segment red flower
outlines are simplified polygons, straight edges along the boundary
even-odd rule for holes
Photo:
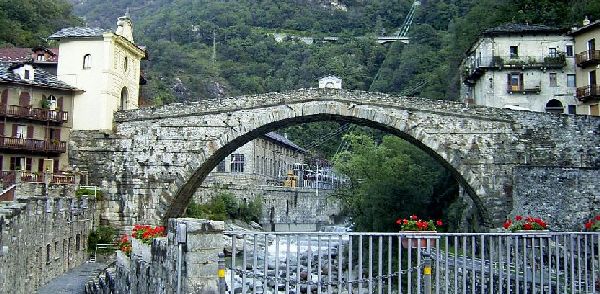
[[[403,219],[403,225],[407,225],[409,222],[409,220],[405,219]]]
[[[595,220],[598,221],[600,221],[600,215],[596,215],[598,216],[595,216]]]
[[[589,230],[592,228],[593,223],[591,220],[585,223],[585,227],[588,231]]]
[[[532,224],[528,223],[525,223],[523,226],[524,229],[527,230],[531,230],[533,228]]]
[[[508,229],[512,224],[513,223],[509,220],[506,220],[504,224],[503,225],[504,229]]]
[[[436,222],[436,226],[443,226],[443,222],[441,220],[437,220]]]
[[[520,215],[516,215],[518,216],[515,216],[515,220],[520,221],[524,218]]]
[[[396,224],[401,225],[402,224],[402,220],[401,219],[397,219],[396,222]]]
[[[412,220],[416,220],[419,218],[415,215],[411,215],[410,218]]]

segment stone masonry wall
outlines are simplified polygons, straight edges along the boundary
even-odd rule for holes
[[[186,242],[182,246],[182,276],[181,293],[196,294],[217,294],[217,271],[218,253],[223,252],[223,236],[224,222],[193,219],[169,219],[167,237],[154,239],[152,245],[146,245],[134,239],[130,258],[118,250],[116,266],[105,271],[96,279],[86,285],[86,294],[106,293],[155,294],[171,294],[177,292],[177,270],[178,254],[177,229],[178,225],[185,225]]]
[[[91,200],[87,201],[69,198],[28,197],[30,198],[20,198],[13,202],[0,202],[0,293],[10,288],[10,293],[21,294],[34,293],[36,289],[70,269],[79,265],[87,260],[87,238],[92,228],[95,210],[95,202]]]
[[[217,194],[224,192],[233,194],[240,203],[253,201],[257,197],[262,198],[262,216],[259,222],[265,230],[271,230],[272,227],[280,224],[309,224],[315,228],[321,225],[333,224],[335,218],[340,212],[341,207],[338,200],[330,196],[333,190],[319,190],[319,197],[314,189],[296,188],[269,186],[241,185],[228,185],[219,187],[203,185],[194,195],[194,201],[197,203],[204,203],[208,201]]]
[[[511,215],[530,215],[543,218],[548,221],[551,230],[568,231],[579,231],[584,229],[584,223],[593,217],[600,214],[600,190],[597,184],[600,177],[600,171],[596,169],[580,169],[572,168],[523,166],[515,169],[515,174],[514,207]]]

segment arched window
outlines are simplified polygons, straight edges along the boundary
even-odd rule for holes
[[[126,87],[123,87],[121,93],[121,101],[120,110],[126,110],[127,108],[128,95],[128,91]]]
[[[57,100],[55,96],[53,95],[51,95],[47,98],[48,102],[48,108],[51,110],[56,110],[57,106]]]
[[[550,99],[546,104],[546,112],[555,113],[562,113],[564,112],[564,108],[562,103],[558,100],[554,99]]]
[[[90,69],[91,67],[91,54],[85,54],[83,58],[83,69]]]

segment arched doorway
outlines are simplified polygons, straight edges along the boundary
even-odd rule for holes
[[[546,112],[553,113],[564,113],[564,107],[563,105],[559,100],[555,99],[550,99],[546,104],[545,108]]]
[[[128,109],[128,91],[126,87],[123,87],[121,91],[121,95],[120,110],[124,110]]]

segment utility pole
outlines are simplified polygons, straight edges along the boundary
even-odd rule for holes
[[[212,62],[214,66],[216,63],[216,32],[214,28],[213,31],[213,40],[212,57]]]

